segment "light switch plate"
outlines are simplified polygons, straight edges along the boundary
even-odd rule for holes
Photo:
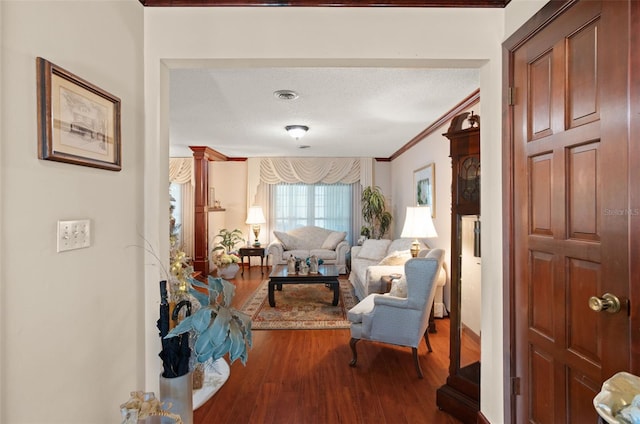
[[[61,252],[71,250],[89,247],[90,245],[90,220],[86,219],[84,220],[58,221],[57,242],[57,252]]]

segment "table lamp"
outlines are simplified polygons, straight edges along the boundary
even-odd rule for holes
[[[420,206],[418,207],[407,207],[404,225],[401,235],[402,238],[413,238],[414,240],[411,246],[411,251],[412,257],[417,257],[420,250],[420,244],[418,239],[427,238],[433,238],[438,236],[432,220],[430,207],[426,206]]]
[[[249,210],[247,219],[246,220],[246,224],[252,225],[252,229],[255,236],[255,240],[253,246],[258,247],[260,246],[259,235],[261,227],[260,224],[266,223],[266,222],[261,206],[252,206]]]

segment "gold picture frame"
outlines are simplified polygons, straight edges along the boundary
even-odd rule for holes
[[[414,171],[413,184],[413,194],[416,207],[417,206],[430,206],[432,218],[435,218],[436,194],[435,163],[431,163]]]
[[[37,61],[38,152],[39,159],[56,161],[116,171],[121,171],[121,102],[119,98],[107,92],[45,59],[38,57]]]

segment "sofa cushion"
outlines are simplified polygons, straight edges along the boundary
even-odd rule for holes
[[[328,260],[333,260],[337,258],[337,253],[335,250],[321,249],[313,249],[309,251],[309,256],[314,255],[318,257],[319,259]]]
[[[373,260],[380,261],[386,256],[388,247],[392,240],[384,239],[368,239],[363,243],[362,247],[358,253],[358,258],[368,259]]]
[[[401,251],[395,251],[391,253],[384,258],[379,262],[379,265],[402,265],[408,260],[412,257],[409,250],[405,250]]]
[[[405,275],[398,279],[393,279],[392,282],[391,288],[389,292],[389,295],[403,298],[407,298],[407,283]]]
[[[306,248],[306,244],[303,239],[295,236],[286,232],[277,231],[273,231],[274,235],[281,241],[283,245],[285,250],[293,250],[304,249]]]
[[[321,247],[326,238],[333,231],[327,229],[315,226],[307,226],[303,227],[300,227],[287,231],[288,234],[297,238],[302,243],[300,248],[309,249],[315,249]]]
[[[292,256],[295,258],[305,259],[310,256],[310,251],[305,249],[298,249],[294,250],[288,250],[284,252],[283,253],[283,259],[287,259]]]
[[[337,232],[333,231],[329,235],[324,241],[321,247],[323,249],[335,250],[337,246],[341,241],[345,239],[347,232]]]

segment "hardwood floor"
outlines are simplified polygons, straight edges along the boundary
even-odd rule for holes
[[[428,353],[424,343],[418,348],[424,379],[418,379],[411,356],[411,349],[364,341],[358,343],[358,365],[352,369],[348,364],[351,359],[349,330],[253,330],[253,348],[250,352],[246,367],[238,361],[232,364],[230,378],[210,401],[194,412],[195,424],[288,423],[294,424],[363,423],[459,423],[456,419],[438,409],[435,403],[436,391],[445,381],[447,376],[449,347],[449,319],[438,319],[437,323],[438,333],[429,335],[434,352]],[[260,267],[252,267],[245,270],[244,277],[239,273],[233,281],[237,287],[234,303],[238,308],[268,274],[266,266],[264,276],[260,272]]]

